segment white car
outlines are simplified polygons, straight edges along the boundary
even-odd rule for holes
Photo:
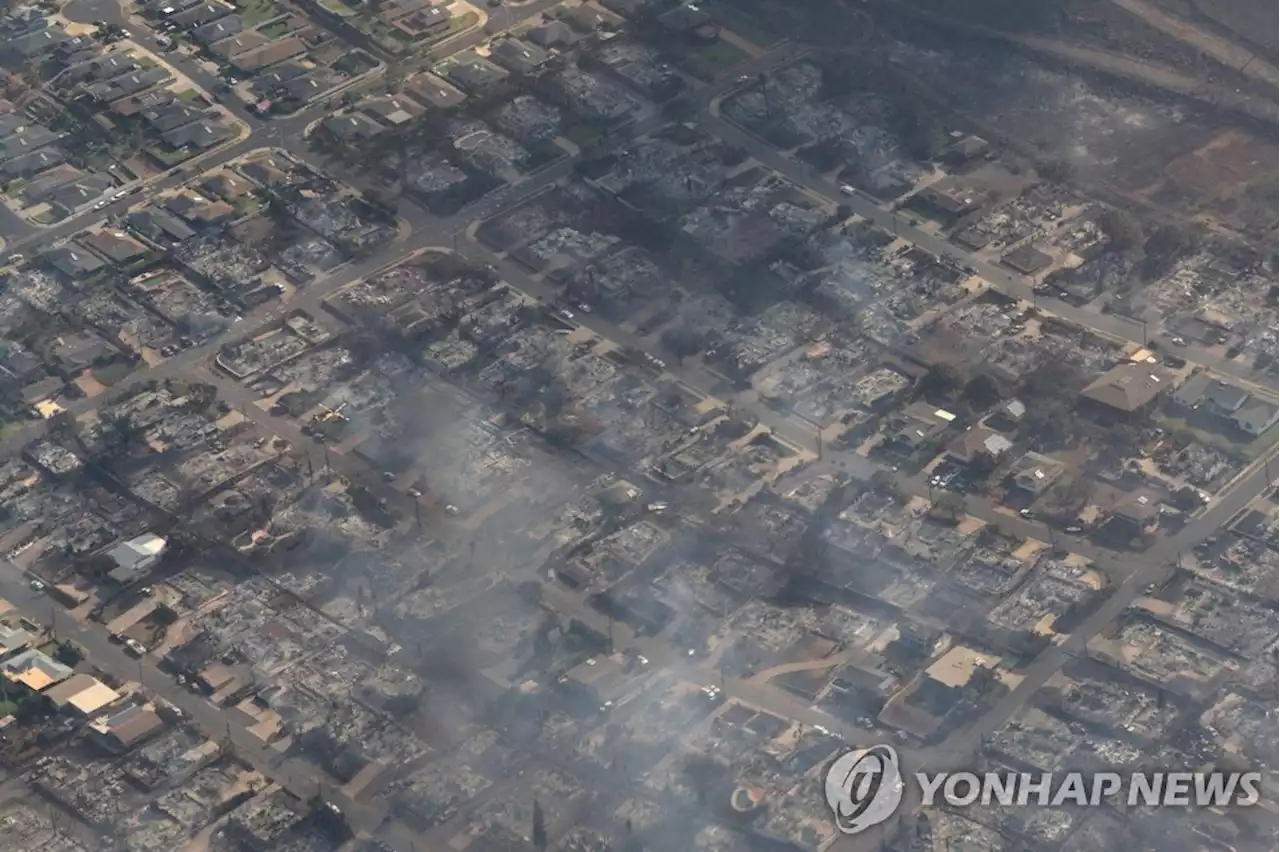
[[[113,195],[111,198],[112,201],[118,201],[124,199],[130,193],[127,191],[122,191]]]
[[[93,205],[93,210],[98,211],[103,209],[107,206],[108,202],[104,200],[100,201]]]
[[[134,639],[129,638],[125,642],[125,647],[133,655],[140,657],[147,653],[146,647],[141,643]]]
[[[43,591],[46,587],[42,581],[38,579],[32,579],[29,584],[31,589],[38,592]]]
[[[841,194],[848,196],[852,196],[856,195],[856,190],[852,185],[846,184],[840,185],[840,190]]]

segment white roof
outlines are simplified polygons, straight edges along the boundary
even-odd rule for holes
[[[109,554],[121,567],[129,567],[158,556],[163,552],[167,544],[166,540],[156,535],[148,533],[122,543],[113,548]]]

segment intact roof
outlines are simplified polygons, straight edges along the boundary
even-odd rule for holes
[[[49,146],[36,151],[14,158],[3,164],[3,172],[7,175],[35,174],[57,165],[66,162],[67,155],[59,146]]]
[[[148,110],[142,113],[142,117],[158,132],[163,133],[179,128],[196,120],[207,114],[204,110],[192,106],[186,103],[179,102],[166,104],[157,108]]]
[[[1022,418],[1026,412],[1026,405],[1019,400],[1015,399],[1010,401],[1003,407],[1003,411],[1013,418],[1018,419]]]
[[[276,65],[256,76],[252,83],[252,87],[259,92],[269,92],[274,88],[290,81],[308,74],[312,69],[295,60],[290,60]]]
[[[147,111],[158,109],[177,100],[176,94],[171,89],[159,89],[115,101],[111,105],[111,110],[120,115],[130,116]]]
[[[1020,488],[1038,495],[1047,488],[1062,474],[1064,467],[1062,463],[1050,457],[1033,451],[1026,453],[1015,462],[1013,470],[1013,480]]]
[[[613,12],[604,11],[595,6],[584,4],[579,6],[568,8],[561,7],[556,23],[565,22],[581,32],[589,33],[605,26],[616,28],[622,23],[623,19]]]
[[[223,18],[234,12],[233,8],[221,3],[205,2],[173,15],[169,19],[183,27],[194,27]]]
[[[1152,401],[1167,385],[1162,374],[1151,365],[1130,363],[1118,366],[1100,376],[1081,391],[1081,396],[1098,403],[1123,412],[1137,411]]]
[[[195,236],[195,232],[178,218],[162,210],[147,209],[130,212],[126,218],[129,225],[145,235],[156,238],[163,234],[181,242]]]
[[[113,261],[123,262],[146,253],[147,248],[139,242],[124,232],[107,230],[103,230],[82,238],[80,242],[92,248],[99,253]]]
[[[224,199],[237,198],[253,191],[255,187],[251,182],[230,172],[224,171],[208,179],[201,185],[203,189]]]
[[[215,691],[231,682],[236,676],[235,672],[228,665],[221,663],[213,663],[200,671],[198,677],[203,682],[211,689]]]
[[[402,97],[388,96],[368,102],[363,106],[363,111],[367,114],[378,117],[388,124],[397,125],[405,123],[423,114],[425,108],[408,98]]]
[[[330,133],[337,137],[345,139],[368,138],[380,134],[385,128],[363,114],[350,114],[348,115],[336,115],[324,120],[323,126]]]
[[[24,132],[13,135],[0,144],[0,159],[7,160],[36,151],[59,139],[59,134],[54,133],[40,125],[30,125]]]
[[[234,132],[230,125],[214,120],[207,119],[186,124],[163,134],[162,138],[170,145],[178,149],[192,144],[198,148],[206,148],[226,139]]]
[[[444,108],[453,106],[467,99],[465,95],[436,75],[429,73],[422,73],[413,76],[405,83],[405,91],[414,98],[426,105]]]
[[[156,14],[163,13],[166,9],[174,11],[180,11],[193,6],[200,2],[200,0],[143,0],[141,5],[149,11]]]
[[[658,16],[658,21],[665,27],[674,31],[682,31],[694,29],[710,22],[711,18],[707,12],[691,5],[680,4],[674,7]]]
[[[22,190],[22,196],[28,201],[33,203],[45,200],[60,187],[85,176],[83,172],[73,166],[64,164],[51,169],[29,182]]]
[[[546,63],[550,58],[549,53],[537,46],[509,37],[500,40],[490,48],[490,54],[497,62],[518,73],[523,73],[537,68]]]
[[[1233,412],[1242,406],[1250,396],[1249,392],[1220,380],[1214,380],[1205,391],[1204,398],[1218,408],[1226,411]]]
[[[72,703],[80,694],[92,689],[97,686],[105,686],[96,678],[88,674],[81,673],[75,675],[51,688],[43,694],[56,708],[60,709]],[[90,710],[82,710],[82,712],[92,712],[110,702],[105,702]],[[115,693],[107,688],[114,698]],[[76,709],[82,709],[78,704]],[[90,702],[80,702],[85,704]]]
[[[274,158],[268,157],[261,160],[257,160],[239,166],[239,170],[247,177],[265,186],[273,186],[287,184],[290,180],[289,174],[278,166]]]
[[[448,77],[464,86],[480,87],[500,81],[508,77],[508,73],[498,66],[471,52],[462,54],[446,71]]]
[[[233,14],[202,25],[191,31],[190,36],[202,44],[210,44],[235,35],[241,32],[243,27],[240,15]]]
[[[387,20],[393,20],[415,11],[427,8],[430,0],[394,0],[394,2],[384,4],[379,10],[381,17]]]
[[[948,447],[948,451],[954,455],[967,459],[971,458],[979,453],[985,453],[993,458],[998,457],[1012,448],[1013,444],[1008,438],[993,430],[986,427],[974,427],[953,440]]]
[[[1192,376],[1177,389],[1170,397],[1173,402],[1186,407],[1194,407],[1202,401],[1206,392],[1213,381],[1212,377],[1207,373],[1202,372]]]
[[[127,72],[104,82],[96,83],[86,87],[85,91],[98,101],[113,101],[120,98],[136,94],[172,79],[169,73],[165,68],[154,68]]]
[[[446,26],[452,15],[447,6],[431,6],[412,11],[407,14],[399,15],[390,21],[391,25],[402,31],[413,34],[421,33],[431,29]]]
[[[25,648],[33,639],[29,632],[20,628],[12,628],[0,623],[0,654],[5,654]]]
[[[287,98],[299,101],[307,101],[327,91],[333,86],[327,79],[318,73],[310,73],[299,76],[292,77],[279,85]]]
[[[69,276],[75,277],[89,274],[98,270],[105,266],[105,261],[88,249],[73,242],[45,253],[44,258],[52,265],[60,271]]]
[[[1157,492],[1150,489],[1141,489],[1130,494],[1114,508],[1114,514],[1127,519],[1138,521],[1144,521],[1157,516],[1161,502],[1161,495]]]
[[[93,726],[98,732],[110,736],[123,746],[130,746],[163,727],[163,722],[157,714],[152,711],[139,706],[133,705],[111,716],[97,721]]]
[[[0,31],[9,36],[19,33],[37,31],[48,27],[50,23],[41,10],[32,6],[20,6],[12,12],[0,19]]]
[[[268,38],[255,30],[247,31],[208,45],[207,49],[212,53],[223,58],[231,58],[261,47],[271,42]]]
[[[71,210],[95,200],[114,186],[113,180],[109,176],[100,174],[90,174],[78,179],[73,183],[60,186],[50,194],[49,201],[67,210]]]
[[[1278,412],[1276,405],[1263,399],[1251,396],[1233,415],[1235,422],[1243,428],[1250,427],[1256,432],[1266,428],[1276,421]]]
[[[26,57],[34,56],[48,51],[70,38],[61,28],[49,28],[8,40],[7,49],[20,55]]]
[[[215,222],[233,214],[235,208],[230,204],[222,200],[211,201],[193,193],[185,193],[169,199],[165,207],[188,222]]]
[[[145,561],[159,556],[164,550],[167,544],[166,540],[153,534],[147,533],[130,540],[123,542],[106,553],[121,567],[133,567]]]
[[[528,41],[542,47],[569,47],[582,38],[575,30],[563,21],[552,21],[530,29],[522,36]]]
[[[1026,244],[1006,254],[1001,258],[1001,262],[1024,274],[1031,274],[1047,267],[1052,263],[1052,259],[1049,255],[1030,245]]]
[[[0,117],[0,139],[10,137],[28,122],[24,117],[16,115],[7,114]]]
[[[926,676],[945,685],[955,687],[962,686],[968,682],[977,668],[994,668],[1000,659],[996,656],[987,654],[962,646],[957,646],[948,651],[926,670]]]
[[[241,71],[247,72],[259,70],[306,52],[306,47],[302,40],[293,35],[265,46],[230,57],[229,64]]]
[[[101,57],[93,62],[89,75],[95,79],[104,80],[121,75],[139,67],[134,58],[129,54],[117,52]]]
[[[117,701],[121,695],[100,681],[76,694],[68,703],[82,714],[90,714]]]
[[[19,682],[36,691],[40,691],[69,677],[73,674],[72,668],[61,664],[38,649],[32,649],[23,652],[8,660],[0,663],[0,672],[11,680]]]

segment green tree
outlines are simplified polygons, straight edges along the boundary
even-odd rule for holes
[[[958,520],[960,514],[964,511],[965,503],[964,499],[961,495],[951,491],[944,491],[933,499],[933,506],[936,510],[950,518],[953,522]]]
[[[1064,159],[1050,159],[1037,164],[1036,171],[1044,179],[1055,184],[1064,184],[1070,181],[1076,172],[1072,163]]]
[[[55,660],[65,665],[73,668],[83,660],[83,652],[77,647],[69,643],[62,643],[57,646],[54,656]]]
[[[1142,278],[1149,281],[1157,279],[1165,274],[1184,256],[1197,250],[1202,240],[1202,232],[1181,224],[1164,224],[1157,227],[1147,238],[1142,248],[1144,256],[1141,267]]]
[[[962,395],[963,399],[975,409],[984,410],[998,403],[1001,399],[1001,390],[997,381],[987,373],[977,373],[965,384]]]
[[[877,468],[873,473],[870,480],[870,485],[873,491],[888,496],[893,496],[897,491],[896,481],[892,473],[886,469],[882,468]]]
[[[920,379],[916,388],[918,395],[930,400],[936,400],[948,398],[960,387],[961,380],[955,368],[949,365],[934,365]]]
[[[1135,216],[1127,211],[1109,207],[1097,219],[1098,228],[1108,237],[1108,251],[1119,254],[1134,254],[1143,244],[1144,240],[1142,226]]]

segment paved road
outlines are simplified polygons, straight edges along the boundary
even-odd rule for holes
[[[333,109],[327,102],[318,103],[293,116],[264,120],[248,110],[238,98],[230,97],[220,102],[249,128],[249,138],[230,147],[187,163],[148,183],[149,193],[171,189],[185,182],[197,171],[209,170],[255,149],[269,146],[284,148],[303,158],[311,157],[304,135],[305,128],[315,120],[332,113]],[[155,35],[150,29],[133,24],[115,0],[74,0],[61,11],[71,21],[88,24],[100,20],[129,27],[132,39],[157,54],[208,92],[214,92],[220,81],[193,57],[177,51],[167,52],[155,41]],[[126,210],[140,199],[132,198],[111,205],[100,211],[87,211],[50,228],[38,228],[0,204],[0,236],[6,240],[5,251],[31,255],[69,237],[93,223]],[[402,63],[402,71],[407,74],[428,67],[446,55],[470,49],[528,18],[556,5],[560,0],[536,0],[530,3],[502,7],[489,11],[490,19],[486,26],[459,36],[420,58]],[[381,78],[371,77],[352,86],[341,93],[364,90],[378,86]]]
[[[1079,308],[1068,303],[1036,294],[1033,281],[998,265],[980,261],[949,240],[916,228],[901,215],[886,209],[865,195],[846,195],[833,183],[799,160],[782,154],[766,143],[720,116],[718,98],[700,120],[709,131],[747,150],[753,158],[798,184],[837,203],[846,204],[856,213],[886,230],[897,234],[935,255],[974,267],[981,277],[1002,293],[1037,305],[1040,309],[1082,326],[1110,336],[1144,345],[1157,341],[1167,350],[1174,350],[1168,335],[1148,334],[1144,323],[1116,314],[1104,314]],[[1191,361],[1250,384],[1250,388],[1275,398],[1275,383],[1243,364],[1218,357],[1195,345],[1176,349],[1179,355]]]
[[[94,625],[60,625],[60,631],[85,645],[93,659],[118,676],[143,680],[190,715],[194,723],[210,736],[229,736],[251,761],[304,796],[315,791],[319,776],[314,767],[296,762],[278,763],[277,756],[208,702],[177,687],[147,661],[132,660],[107,641],[104,631]],[[1099,630],[1129,603],[1171,552],[1206,536],[1265,487],[1266,476],[1256,470],[1179,536],[1145,558],[1099,612],[1077,631],[1068,647]],[[475,260],[497,264],[511,285],[547,300],[558,293],[535,279],[521,267],[456,237],[477,213],[491,209],[492,200],[482,200],[454,216],[439,219],[411,202],[401,203],[401,212],[416,229],[395,251],[400,255],[416,248],[462,243],[457,248]],[[1056,647],[1038,659],[1020,689],[943,747],[921,753],[920,761],[934,766],[944,755],[972,753],[984,732],[999,726],[1066,658]],[[802,185],[852,205],[867,217],[892,227],[889,214],[864,199],[841,199],[837,188],[813,177],[726,122],[707,116],[710,128]],[[249,337],[274,322],[281,306],[267,306],[223,336],[129,377],[121,387],[190,371],[228,340]],[[268,134],[302,158],[312,157],[300,135],[310,115],[264,125],[256,121],[254,136],[201,162],[202,169],[223,163],[259,147]],[[822,713],[802,707],[775,688],[748,681],[725,681],[726,692],[788,716],[840,731],[841,724]],[[379,257],[352,264],[329,279],[302,292],[286,307],[314,311],[331,292],[386,265],[390,250]],[[11,565],[0,571],[0,592],[33,614],[52,611],[46,599],[31,592]],[[802,422],[753,403],[752,412],[782,436],[811,447],[814,429]],[[573,163],[562,162],[506,191],[506,205],[542,190],[570,172]],[[702,392],[724,392],[723,379],[695,362],[668,369],[676,377]],[[623,344],[641,347],[642,341],[593,315],[580,318],[595,331]],[[1030,297],[1029,287],[1002,270],[992,267],[979,270],[996,284],[1019,296]],[[871,476],[872,464],[847,452],[827,460],[856,476]],[[368,808],[341,801],[334,791],[327,795],[349,810],[358,826],[376,826],[381,816]],[[1042,526],[997,513],[994,521],[1021,534],[1045,538]],[[40,234],[40,242],[61,238],[106,214],[94,213]],[[912,230],[909,235],[929,250],[969,260],[967,256],[934,237]],[[33,424],[0,445],[0,453],[11,452],[43,431],[44,424]],[[679,656],[667,644],[638,639],[652,660],[675,660]],[[217,383],[238,405],[253,407],[249,391],[227,379]],[[661,125],[663,119],[654,115],[616,137],[614,145]],[[785,54],[782,50],[737,69],[751,75],[781,62]],[[722,83],[695,94],[691,99],[700,108],[732,84]],[[189,176],[176,174],[163,178],[157,186],[168,189]],[[693,667],[689,672],[704,683],[715,674]],[[71,407],[73,414],[93,407],[95,400],[84,400]],[[973,500],[967,510],[980,517],[989,509]],[[273,431],[289,433],[291,427],[267,419]],[[1096,326],[1097,315],[1087,314],[1077,321]],[[580,601],[576,605],[583,616],[593,612]],[[1051,308],[1071,319],[1068,306]],[[106,213],[121,212],[127,203],[121,202]],[[921,483],[904,480],[905,487],[920,488]]]
[[[1070,536],[1056,536],[1070,541],[1070,550],[1090,556],[1116,585],[1104,603],[1059,645],[1050,646],[1025,670],[1018,686],[973,722],[932,748],[904,755],[905,770],[973,769],[973,759],[987,734],[1003,727],[1072,657],[1085,654],[1085,646],[1145,592],[1149,583],[1165,580],[1176,557],[1211,536],[1271,485],[1266,463],[1280,455],[1280,445],[1274,446],[1180,532],[1161,540],[1150,550],[1136,556],[1114,554]],[[1001,292],[1031,302],[1070,321],[1137,344],[1149,342],[1143,325],[1123,317],[1081,310],[1067,303],[1037,296],[1030,280],[993,264],[976,264],[969,253],[942,238],[926,233],[864,196],[849,196],[803,163],[782,155],[719,115],[716,101],[702,123],[716,135],[747,149],[755,159],[829,200],[848,204],[854,212],[940,256],[977,267],[979,274]],[[965,512],[1019,535],[1046,541],[1047,527],[998,511],[992,501],[981,498],[965,499]],[[1191,346],[1183,352],[1192,361],[1247,382],[1275,385],[1246,367]],[[836,841],[836,852],[862,852],[879,847],[897,824],[887,824],[882,831]],[[875,467],[853,453],[828,452],[822,463],[834,466],[842,461],[844,472],[867,479]],[[920,496],[928,495],[928,488],[920,478],[896,477],[901,489]],[[910,814],[920,802],[909,800],[899,814]]]
[[[72,641],[83,647],[93,664],[122,681],[141,682],[149,693],[166,700],[181,710],[188,722],[208,738],[221,742],[230,741],[236,755],[269,778],[280,783],[304,799],[322,790],[325,798],[341,807],[357,828],[375,832],[384,815],[380,809],[352,801],[325,781],[315,766],[299,760],[283,757],[281,753],[266,746],[234,717],[202,696],[178,685],[172,677],[159,669],[151,658],[137,659],[125,653],[120,646],[112,643],[103,625],[78,621],[72,618],[47,596],[30,589],[19,568],[6,559],[0,562],[0,595],[39,622],[52,625],[59,639]]]
[[[152,691],[180,708],[203,734],[218,739],[228,738],[244,760],[303,798],[319,791],[323,776],[315,766],[296,760],[284,761],[220,708],[177,685],[148,659],[136,660],[111,643],[101,625],[79,623],[64,614],[58,619],[56,605],[43,595],[31,591],[17,566],[5,561],[0,564],[0,594],[38,620],[55,622],[59,635],[82,644],[93,661],[118,678],[141,681]],[[425,227],[393,253],[385,250],[380,256],[351,264],[324,281],[305,290],[287,304],[287,309],[315,311],[325,297],[348,283],[369,275],[420,247],[448,245],[488,202],[483,199],[453,216],[439,220],[412,202],[403,205],[410,221]],[[122,390],[142,382],[191,373],[229,341],[248,338],[274,323],[283,306],[269,304],[216,339],[185,351],[152,368],[136,371],[115,388]],[[276,422],[255,406],[255,395],[228,378],[217,377],[220,392],[263,425],[300,444],[304,439],[295,427],[285,422]],[[376,833],[386,813],[351,801],[325,784],[324,795],[344,809],[356,829]],[[512,204],[549,186],[570,172],[573,163],[563,162],[507,191],[507,203]],[[89,221],[124,211],[125,201],[103,212],[94,213],[41,233],[39,240],[43,244],[70,235]],[[11,454],[44,432],[48,423],[35,421],[0,442],[0,455]],[[204,169],[235,159],[261,146],[260,139],[251,138],[217,153],[200,162]],[[336,453],[330,453],[331,466],[358,476],[364,467]],[[99,401],[87,398],[67,407],[73,416],[96,407]],[[153,185],[165,189],[183,181],[188,175],[172,174]],[[654,117],[633,127],[635,135],[660,126],[661,119]],[[413,837],[403,826],[392,825],[387,833],[396,838]],[[742,687],[765,696],[770,688],[756,685]],[[283,140],[295,146],[304,144],[299,133]],[[768,59],[752,64],[768,68]],[[529,287],[535,283],[521,272]],[[305,118],[295,119],[300,129]],[[620,133],[616,145],[625,140]],[[303,158],[311,152],[298,151]]]

